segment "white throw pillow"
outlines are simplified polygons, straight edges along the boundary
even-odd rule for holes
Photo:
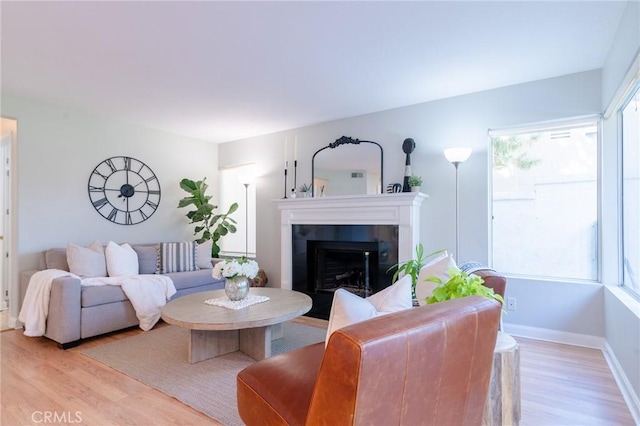
[[[443,283],[448,281],[450,277],[449,269],[454,268],[457,272],[459,270],[452,256],[445,251],[434,259],[425,265],[419,272],[415,293],[420,306],[426,305],[425,299],[431,296],[433,290],[438,284],[434,282],[426,281],[427,278],[436,277],[440,279]]]
[[[67,260],[70,272],[74,273],[82,278],[97,277],[106,277],[107,273],[104,248],[99,241],[94,241],[90,246],[86,247],[79,246],[72,243],[68,243],[67,248]]]
[[[402,310],[408,309],[412,307],[411,291],[411,280],[410,276],[405,276],[392,285],[365,299],[358,296],[344,289],[339,289],[335,292],[331,310],[325,342],[325,347],[328,342],[330,336],[334,331],[349,325],[353,324],[379,316]]]
[[[212,246],[212,242],[213,241],[209,240],[201,244],[198,244],[196,250],[196,264],[199,269],[212,269],[213,267],[211,254]]]
[[[139,272],[139,267],[138,256],[135,250],[130,245],[126,243],[119,245],[113,241],[109,241],[106,247],[105,251],[107,270],[109,276],[112,277],[130,275],[137,275]]]

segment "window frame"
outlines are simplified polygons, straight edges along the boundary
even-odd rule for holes
[[[617,155],[618,153],[617,164],[618,168],[617,172],[618,188],[618,235],[618,286],[637,301],[640,301],[640,291],[635,291],[625,283],[624,261],[625,257],[624,224],[624,168],[623,153],[624,149],[623,130],[623,111],[636,96],[640,96],[640,77],[636,77],[628,87],[626,95],[621,98],[616,110],[617,138]]]
[[[596,185],[597,189],[596,200],[596,218],[597,222],[596,235],[596,277],[593,279],[524,274],[508,272],[503,272],[506,276],[539,281],[547,281],[573,283],[596,284],[602,285],[603,261],[602,234],[603,230],[602,219],[602,161],[603,149],[602,145],[603,129],[603,119],[602,114],[591,114],[577,117],[544,121],[522,125],[487,129],[487,135],[488,153],[487,157],[488,171],[488,205],[489,209],[488,220],[489,237],[488,242],[488,262],[490,267],[494,267],[494,210],[493,171],[493,137],[528,133],[558,131],[595,123],[597,129],[596,144],[597,156]]]

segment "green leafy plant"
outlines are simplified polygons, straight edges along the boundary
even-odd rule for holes
[[[422,185],[422,179],[420,176],[416,175],[413,175],[409,177],[408,182],[409,186],[412,187],[418,187]]]
[[[195,224],[194,235],[199,236],[195,241],[199,244],[212,240],[211,257],[218,257],[220,250],[218,242],[221,237],[228,234],[236,232],[236,221],[229,216],[238,209],[238,203],[233,203],[225,214],[214,214],[214,210],[219,207],[210,203],[212,196],[206,194],[207,187],[206,178],[200,181],[195,181],[185,178],[180,181],[180,187],[191,195],[180,200],[178,204],[178,208],[193,206],[195,209],[189,211],[186,215],[190,221],[189,224]]]
[[[305,183],[303,183],[300,187],[300,192],[310,192],[311,190],[311,186]]]
[[[473,295],[477,295],[496,300],[503,303],[503,298],[492,289],[483,285],[485,280],[476,275],[469,275],[462,271],[460,271],[455,268],[449,268],[450,279],[443,283],[441,279],[437,277],[430,277],[425,280],[439,284],[434,289],[432,295],[425,299],[427,304],[431,304],[448,300],[461,298]]]
[[[416,246],[416,258],[394,265],[387,270],[387,272],[397,268],[392,278],[392,282],[396,282],[400,275],[410,275],[412,282],[412,295],[415,295],[415,289],[417,282],[420,269],[425,266],[427,259],[432,256],[443,252],[445,250],[439,250],[424,256],[424,249],[421,243]]]

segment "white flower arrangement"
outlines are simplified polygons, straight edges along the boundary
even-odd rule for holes
[[[243,257],[238,259],[225,259],[215,264],[212,272],[212,276],[217,279],[228,278],[233,278],[243,276],[252,279],[258,275],[259,267],[256,261]]]

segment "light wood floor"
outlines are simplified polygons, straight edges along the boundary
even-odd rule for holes
[[[13,330],[0,333],[0,397],[1,401],[0,424],[6,426],[45,424],[42,420],[46,412],[72,420],[66,423],[89,425],[215,425],[219,424],[195,410],[164,394],[81,354],[79,349],[95,346],[141,333],[140,329],[131,329],[83,342],[81,347],[63,351],[46,338],[28,338]],[[517,338],[521,348],[522,426],[617,425],[635,425],[600,351],[526,339]],[[303,317],[298,322],[326,328],[326,321]],[[167,326],[161,323],[155,327]]]

